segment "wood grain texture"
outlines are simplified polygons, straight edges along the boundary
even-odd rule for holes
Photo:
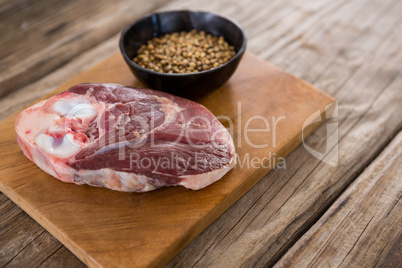
[[[0,189],[61,241],[89,266],[116,267],[139,267],[165,264],[171,258],[231,205],[264,175],[271,169],[273,160],[286,155],[300,143],[302,130],[310,133],[317,125],[304,129],[304,123],[312,114],[319,118],[324,111],[335,100],[310,85],[280,70],[248,53],[246,53],[235,74],[223,87],[196,100],[208,108],[217,116],[224,116],[233,121],[233,133],[239,164],[220,181],[200,191],[191,191],[178,186],[141,194],[116,192],[107,189],[67,184],[51,178],[24,157],[15,141],[14,125],[15,115],[0,123],[0,129],[3,135],[0,140],[0,157],[6,159],[0,165]],[[88,81],[117,83],[134,86],[138,85],[119,53],[110,58],[59,87],[52,95],[65,90],[75,84]],[[245,135],[248,124],[254,129],[263,129],[267,127],[261,117],[270,124],[270,132],[258,131]],[[262,162],[253,165],[252,158]],[[279,125],[274,118],[283,118]],[[44,238],[38,236],[38,241]]]
[[[402,126],[400,104],[402,100],[401,90],[400,55],[399,51],[402,46],[400,31],[401,21],[397,14],[402,10],[400,2],[356,1],[346,3],[334,2],[333,10],[323,18],[321,8],[313,9],[311,14],[304,14],[303,19],[290,25],[290,34],[283,33],[282,39],[288,39],[276,53],[262,53],[271,61],[319,86],[336,97],[339,104],[339,116],[328,123],[339,123],[338,167],[333,168],[311,156],[302,146],[296,149],[287,159],[287,171],[275,170],[270,173],[169,263],[169,267],[178,266],[182,267],[193,266],[199,267],[212,266],[271,266],[303,234],[354,179]],[[327,153],[332,148],[326,148],[327,133],[326,126],[321,126],[306,142],[318,151]],[[263,49],[267,43],[269,30],[256,42]],[[274,32],[283,30],[278,21],[278,27]],[[306,46],[306,41],[315,46]]]
[[[31,84],[13,92],[2,98],[0,98],[0,120],[3,120],[13,114],[22,109],[37,99],[57,88],[59,86],[75,76],[92,67],[103,60],[118,52],[118,47],[117,45],[120,34],[118,34],[97,46],[92,48],[82,55],[72,60],[61,68],[60,67],[43,78]]]
[[[274,267],[322,267],[326,266],[335,267],[385,267],[398,267],[402,262],[401,242],[402,236],[402,204],[401,200],[402,194],[402,132],[400,132],[384,150],[370,165],[348,188],[309,231],[297,242]]]
[[[179,254],[168,266],[183,267],[202,265],[209,258],[218,258],[217,263],[226,263],[229,255],[221,254],[230,243],[243,244],[246,249],[256,243],[268,249],[247,257],[233,266],[240,266],[246,262],[260,259],[259,265],[265,266],[274,264],[292,244],[317,221],[331,204],[375,157],[402,126],[399,119],[401,98],[400,63],[401,38],[400,31],[402,10],[400,1],[365,1],[361,0],[347,1],[314,0],[298,1],[282,0],[260,1],[239,0],[235,1],[174,1],[160,9],[188,8],[210,10],[232,16],[242,24],[248,34],[248,50],[284,69],[306,80],[339,99],[339,116],[328,123],[338,123],[341,142],[339,149],[342,154],[337,168],[328,169],[300,146],[286,158],[287,170],[276,169],[263,179]],[[48,92],[76,74],[75,69],[86,62],[84,53],[72,62],[81,64],[70,64],[41,79],[40,83],[20,89],[17,95],[1,103],[0,108],[6,106],[4,118],[43,94],[41,90]],[[2,225],[14,226],[15,233],[8,232],[2,239],[14,239],[15,243],[28,244],[21,228],[13,221],[14,217],[1,217]],[[322,153],[326,148],[326,126],[322,126],[305,142]],[[267,236],[271,239],[264,240],[240,234],[257,234],[258,224],[271,223],[277,218],[279,223],[273,226],[273,233],[260,232],[260,238]],[[18,207],[10,203],[10,215],[21,213],[27,217]],[[57,256],[61,256],[60,263],[66,255],[54,253],[50,258],[57,268]],[[290,217],[276,213],[285,204]],[[18,1],[2,0],[7,5],[12,5]],[[305,202],[309,202],[306,207],[299,207]],[[304,194],[294,195],[302,189]],[[96,58],[86,57],[94,62]],[[58,251],[67,252],[64,247]],[[394,243],[396,249],[401,247]],[[31,95],[32,89],[37,91]]]
[[[0,6],[0,32],[2,37],[0,43],[0,97],[32,82],[47,74],[56,68],[62,66],[78,55],[119,32],[127,25],[143,14],[152,11],[167,0],[147,1],[135,1],[123,0],[115,1],[111,5],[108,0],[68,1],[59,0],[55,1],[42,0],[36,1],[18,0],[20,1],[8,1]]]

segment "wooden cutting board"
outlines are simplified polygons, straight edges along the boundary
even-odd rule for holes
[[[211,110],[232,133],[238,155],[236,167],[216,183],[202,190],[194,191],[179,187],[166,188],[147,193],[126,193],[88,186],[79,186],[61,182],[44,173],[24,156],[17,144],[14,128],[16,114],[0,123],[0,190],[9,197],[88,265],[92,267],[133,267],[156,266],[165,264],[264,176],[277,163],[284,164],[282,157],[288,154],[300,143],[303,125],[310,125],[303,130],[305,137],[320,124],[308,124],[321,115],[335,100],[312,86],[259,59],[250,53],[246,53],[235,74],[224,87],[196,100]],[[84,82],[101,82],[118,83],[133,86],[140,85],[130,72],[120,55],[116,54],[98,65],[62,85],[45,98],[68,89],[72,85]]]

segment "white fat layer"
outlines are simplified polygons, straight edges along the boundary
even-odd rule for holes
[[[233,157],[230,162],[229,164],[224,166],[219,169],[204,173],[195,175],[189,175],[181,176],[179,177],[183,180],[178,184],[193,190],[198,190],[204,188],[209,185],[217,181],[222,178],[225,174],[233,168],[235,164],[235,158]]]
[[[38,147],[45,152],[54,156],[61,158],[66,158],[70,157],[75,154],[80,150],[80,145],[74,141],[72,134],[68,133],[64,137],[60,138],[62,140],[57,142],[54,137],[44,134],[38,135],[35,140]]]
[[[84,120],[89,120],[94,118],[97,114],[96,108],[89,103],[82,102],[84,103],[79,103],[74,101],[68,100],[58,100],[60,101],[56,101],[53,105],[53,110],[58,114],[62,116],[67,116],[67,115]]]

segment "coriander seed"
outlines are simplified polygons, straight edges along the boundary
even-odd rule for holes
[[[158,72],[169,73],[189,73],[209,70],[218,67],[231,59],[235,54],[234,47],[228,44],[226,40],[221,36],[214,36],[203,31],[198,32],[195,30],[188,32],[175,32],[151,39],[137,51],[137,56],[132,60],[137,64],[144,68]]]

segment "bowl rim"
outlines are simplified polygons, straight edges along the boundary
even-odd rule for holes
[[[243,28],[237,21],[230,17],[212,12],[207,11],[179,10],[172,10],[168,11],[155,12],[150,13],[138,19],[124,28],[120,36],[119,45],[120,51],[124,58],[127,63],[132,66],[140,70],[156,75],[164,76],[169,77],[181,77],[199,75],[208,74],[219,70],[224,68],[232,62],[243,55],[246,49],[247,43],[247,37]],[[199,72],[181,73],[164,73],[155,71],[142,67],[129,58],[124,48],[123,40],[128,31],[136,24],[140,21],[147,18],[157,14],[176,13],[178,12],[195,13],[201,13],[210,14],[224,19],[235,25],[240,31],[243,37],[243,41],[240,48],[232,58],[228,61],[217,67],[207,70]]]

